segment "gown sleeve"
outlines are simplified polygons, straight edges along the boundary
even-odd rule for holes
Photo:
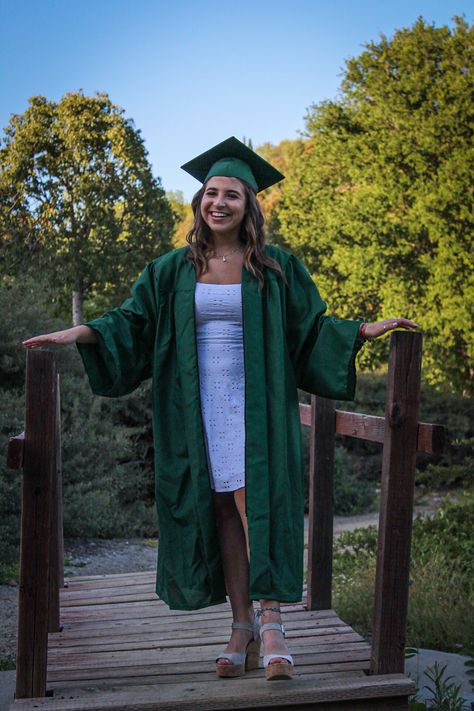
[[[356,382],[355,357],[363,342],[360,336],[361,321],[351,320],[338,320],[326,315],[326,304],[322,299],[310,275],[297,257],[291,256],[286,268],[287,286],[287,335],[289,352],[295,370],[298,387],[308,392],[324,397],[343,400],[354,400]]]
[[[92,344],[77,344],[92,390],[95,394],[113,397],[127,394],[132,391],[144,380],[151,376],[152,368],[157,309],[153,273],[153,264],[149,264],[132,287],[132,295],[121,306],[110,311],[99,318],[85,323],[95,331],[99,342]]]

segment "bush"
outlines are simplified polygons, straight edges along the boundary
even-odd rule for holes
[[[354,467],[346,450],[337,445],[335,452],[334,506],[335,514],[343,516],[355,515],[375,509],[375,489],[373,484],[369,481],[359,478],[354,472]]]
[[[417,453],[417,467],[416,482],[422,489],[446,489],[450,487],[459,487],[468,488],[473,486],[474,460],[474,400],[439,389],[422,382],[420,405],[420,421],[444,425],[447,430],[447,439],[445,451],[439,455],[424,453]],[[376,373],[361,373],[358,378],[357,399],[354,403],[339,403],[338,408],[375,415],[383,416],[385,411],[386,383],[386,375],[383,371]],[[356,457],[354,471],[357,476],[375,481],[380,481],[382,457],[382,445],[348,437],[339,437],[338,441],[350,455]]]
[[[156,536],[157,528],[154,501],[153,453],[151,438],[151,400],[149,384],[145,384],[129,397],[116,400],[94,397],[90,391],[79,357],[74,348],[58,349],[61,389],[64,529],[66,536],[114,537],[139,535]],[[23,430],[24,406],[25,354],[20,341],[29,335],[61,329],[65,325],[50,316],[36,285],[32,287],[26,282],[16,284],[3,282],[0,291],[0,387],[2,406],[0,413],[0,447],[6,452],[8,437]],[[19,542],[21,472],[6,470],[3,459],[0,464],[0,579],[11,579],[17,563]]]
[[[410,646],[433,648],[457,653],[461,648],[469,645],[474,635],[474,577],[472,566],[474,555],[474,543],[472,537],[472,522],[474,518],[474,493],[463,492],[456,500],[446,499],[433,517],[418,517],[414,520],[410,580],[410,592],[407,631],[407,641]],[[341,534],[335,545],[334,562],[334,588],[335,606],[342,618],[366,636],[370,635],[372,625],[377,539],[377,533],[374,527]]]

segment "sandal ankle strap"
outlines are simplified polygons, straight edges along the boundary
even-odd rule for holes
[[[281,614],[281,608],[279,607],[264,607],[266,608],[261,608],[256,611],[256,613],[257,617],[261,617],[267,611],[276,613]]]
[[[273,630],[280,631],[285,637],[285,629],[283,625],[284,624],[276,623],[267,623],[260,626],[260,636],[262,636],[262,634],[268,630]]]
[[[250,623],[242,622],[232,622],[232,626],[231,624],[232,629],[239,629],[253,632],[254,630],[254,625]]]

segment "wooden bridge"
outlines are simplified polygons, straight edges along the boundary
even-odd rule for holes
[[[421,335],[403,332],[392,333],[385,418],[335,410],[333,401],[312,397],[311,405],[300,405],[301,423],[311,427],[309,536],[308,541],[308,585],[300,604],[283,605],[283,617],[297,675],[290,681],[266,682],[262,668],[237,679],[217,679],[213,663],[229,634],[231,614],[227,603],[195,612],[170,611],[154,594],[154,573],[129,573],[121,575],[78,577],[64,581],[61,504],[59,390],[55,353],[44,351],[28,351],[24,434],[9,440],[8,463],[11,468],[23,469],[20,587],[16,696],[10,711],[106,711],[151,711],[209,709],[314,709],[322,711],[406,710],[414,685],[403,673],[415,464],[416,451],[434,452],[443,449],[443,427],[418,422],[421,358]],[[367,642],[331,610],[334,440],[335,432],[383,443],[382,486],[372,644]]]

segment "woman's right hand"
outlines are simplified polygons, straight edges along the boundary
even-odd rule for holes
[[[59,345],[63,346],[78,342],[81,343],[97,343],[97,337],[95,331],[88,326],[80,325],[65,330],[37,336],[27,339],[22,342],[23,347],[31,349],[51,345]]]

